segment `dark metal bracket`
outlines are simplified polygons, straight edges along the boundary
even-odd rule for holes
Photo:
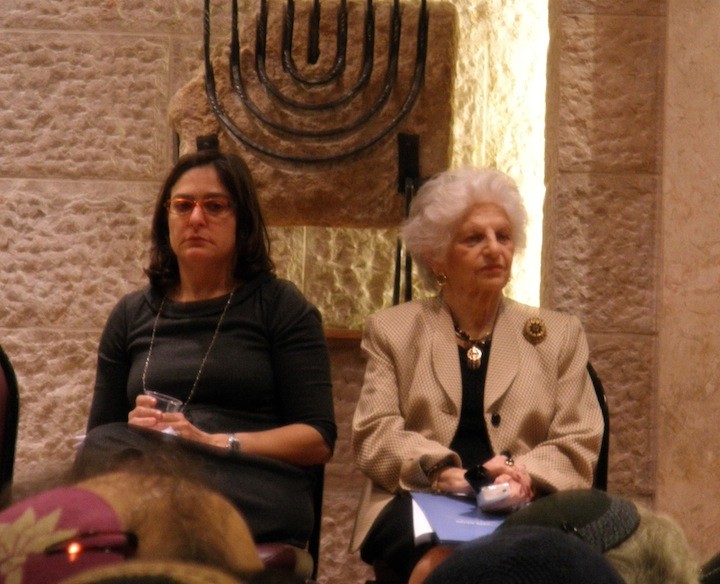
[[[408,218],[410,205],[414,197],[420,182],[419,151],[419,136],[400,133],[398,137],[398,190],[404,197],[404,219]],[[400,303],[401,287],[404,291],[404,301],[412,300],[412,259],[405,249],[399,235],[396,244],[395,265],[393,283],[393,306]]]

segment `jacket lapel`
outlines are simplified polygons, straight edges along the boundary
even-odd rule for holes
[[[518,346],[521,330],[515,330],[518,326],[513,317],[513,309],[512,302],[503,298],[492,336],[492,343],[485,386],[484,401],[484,411],[491,411],[494,405],[509,388],[518,372],[519,364],[518,352],[522,348]]]
[[[448,398],[442,407],[443,411],[452,415],[459,415],[462,398],[461,376],[458,361],[458,351],[455,339],[453,321],[449,310],[440,297],[438,297],[428,320],[428,327],[432,332],[431,357],[436,381]]]
[[[523,348],[517,344],[523,341],[521,327],[514,315],[513,301],[503,298],[493,333],[492,345],[485,386],[484,409],[489,412],[492,407],[506,392],[517,375],[519,367],[519,351]],[[445,303],[438,297],[428,315],[427,326],[432,332],[431,356],[436,381],[448,398],[443,406],[443,411],[452,415],[459,415],[462,398],[462,383],[452,317]]]

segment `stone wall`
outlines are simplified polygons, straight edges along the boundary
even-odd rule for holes
[[[701,559],[716,553],[719,531],[717,458],[718,352],[715,329],[717,317],[717,151],[709,146],[718,140],[717,72],[720,68],[717,52],[720,15],[714,2],[672,0],[559,0],[550,2],[551,39],[548,66],[547,186],[541,299],[543,304],[578,314],[588,330],[592,359],[606,387],[611,415],[610,490],[647,503],[679,522]]]
[[[659,332],[657,353],[658,453],[656,505],[678,518],[696,547],[705,558],[717,552],[720,547],[720,448],[720,433],[717,422],[720,417],[720,338],[717,333],[720,305],[717,300],[720,287],[720,231],[717,226],[720,215],[720,153],[715,146],[720,138],[720,11],[716,2],[668,0],[667,57],[663,150],[662,220],[659,228],[663,261],[659,273],[662,301],[658,316]]]
[[[359,335],[340,331],[328,331],[333,381],[333,389],[336,417],[338,425],[338,438],[333,459],[326,467],[321,544],[319,580],[329,583],[360,583],[373,576],[369,567],[360,560],[358,553],[349,553],[348,548],[358,500],[365,478],[353,463],[350,441],[350,424],[361,388],[364,366],[364,359],[359,348]]]
[[[109,311],[121,295],[142,284],[150,214],[158,183],[173,158],[173,136],[167,120],[168,99],[186,81],[200,56],[201,5],[193,0],[134,2],[0,0],[0,108],[0,263],[1,269],[0,338],[17,371],[22,395],[16,470],[16,494],[20,496],[59,476],[72,461],[74,437],[83,431],[89,406],[98,336]]]
[[[612,422],[609,489],[651,503],[655,492],[655,422],[657,417],[655,383],[658,301],[657,289],[661,144],[665,14],[663,2],[557,2],[550,2],[551,41],[548,61],[547,192],[546,198],[541,300],[545,305],[577,314],[585,325],[591,347],[591,358],[606,388]]]

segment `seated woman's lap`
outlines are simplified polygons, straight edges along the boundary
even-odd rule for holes
[[[371,565],[381,562],[391,569],[400,577],[407,580],[418,561],[433,545],[429,543],[416,545],[414,539],[413,517],[412,510],[412,497],[407,493],[402,493],[395,496],[382,511],[373,524],[361,547],[361,557],[363,561]]]
[[[312,488],[313,484],[312,471],[276,460],[239,453],[227,453],[219,449],[198,444],[155,431],[132,427],[124,423],[114,423],[96,427],[88,433],[75,461],[75,474],[80,478],[114,469],[123,464],[139,464],[145,469],[156,468],[158,472],[180,473],[186,477],[193,478],[224,495],[238,508],[247,522],[256,542],[284,542],[304,548],[312,529],[313,521]]]

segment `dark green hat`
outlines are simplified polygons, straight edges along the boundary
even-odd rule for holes
[[[508,529],[499,529],[491,534],[458,546],[444,561],[431,572],[424,583],[428,584],[622,584],[624,580],[606,557],[579,539],[552,528],[536,526],[521,526]]]
[[[536,500],[527,506],[509,516],[499,529],[525,525],[536,525],[556,528],[577,536],[598,551],[602,553],[620,544],[630,537],[638,527],[640,519],[636,506],[632,501],[594,489],[561,491]]]

